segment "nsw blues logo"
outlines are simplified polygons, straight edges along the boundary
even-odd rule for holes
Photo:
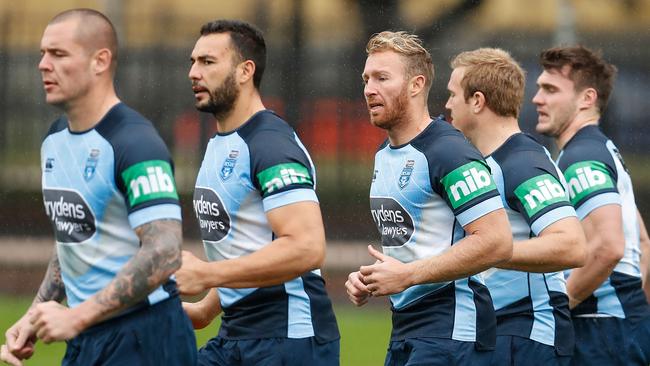
[[[88,181],[94,176],[99,157],[100,151],[97,149],[91,149],[90,153],[86,161],[86,164],[84,168],[84,173],[83,175],[85,180]]]
[[[228,157],[224,162],[220,172],[220,176],[223,181],[227,180],[232,174],[238,158],[239,152],[238,150],[231,150],[231,151],[228,156]]]
[[[51,172],[54,168],[54,158],[48,158],[46,159],[45,168],[45,172]]]
[[[413,160],[407,160],[406,164],[401,173],[399,179],[398,184],[400,188],[401,189],[405,188],[409,183],[410,182],[410,178],[412,174],[415,161]]]

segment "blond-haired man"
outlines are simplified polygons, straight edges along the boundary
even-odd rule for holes
[[[575,212],[569,201],[562,175],[551,159],[548,151],[531,137],[521,132],[517,121],[524,94],[525,75],[518,63],[504,50],[492,48],[482,48],[458,54],[451,63],[453,70],[448,84],[449,98],[446,106],[451,112],[452,124],[461,130],[486,158],[503,201],[512,229],[514,239],[513,254],[511,260],[485,272],[484,277],[493,299],[497,318],[497,343],[492,365],[567,365],[573,352],[574,337],[569,311],[565,280],[561,270],[581,266],[585,257],[585,238]]]
[[[362,76],[365,84],[364,93],[373,125],[388,131],[388,138],[377,151],[370,194],[371,214],[381,235],[383,254],[371,247],[367,248],[377,262],[350,274],[346,286],[351,301],[359,306],[365,304],[370,296],[390,295],[393,314],[393,329],[385,365],[421,365],[488,364],[495,341],[495,316],[489,293],[481,278],[476,274],[510,258],[512,251],[512,239],[503,206],[487,165],[478,151],[466,141],[462,134],[440,118],[430,118],[426,100],[434,76],[430,54],[425,50],[417,36],[402,32],[382,32],[372,37],[367,46],[368,57]]]

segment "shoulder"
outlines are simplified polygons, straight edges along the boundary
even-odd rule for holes
[[[158,159],[168,159],[168,152],[165,144],[155,128],[151,122],[139,113],[124,104],[118,104],[109,111],[96,128],[97,132],[110,143],[115,151],[116,155],[125,154],[133,157],[137,160]]]
[[[608,138],[603,134],[597,126],[589,126],[582,129],[566,144],[558,161],[563,170],[572,164],[583,161],[599,161],[608,164],[612,163],[611,155],[607,147]]]
[[[51,123],[50,127],[47,132],[43,139],[44,140],[51,135],[61,131],[67,128],[68,124],[67,125],[67,120],[68,119],[63,116],[62,116],[57,119]]]
[[[427,159],[431,170],[439,170],[443,172],[449,172],[474,161],[483,161],[483,158],[479,151],[465,138],[463,134],[441,118],[436,118],[432,124],[411,143],[413,147],[421,152]]]
[[[518,184],[525,181],[530,178],[538,176],[542,174],[550,174],[558,180],[556,168],[545,148],[542,146],[530,136],[522,133],[513,136],[494,152],[491,156],[499,165],[507,182],[513,184]]]

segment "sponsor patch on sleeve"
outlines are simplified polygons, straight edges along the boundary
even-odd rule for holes
[[[313,181],[309,171],[306,167],[298,163],[286,163],[273,166],[266,169],[257,174],[257,178],[261,187],[263,198],[287,186],[296,184],[301,185],[308,185],[313,186]]]
[[[569,196],[571,203],[575,205],[585,197],[601,190],[605,190],[609,193],[614,187],[614,183],[610,174],[604,163],[597,161],[583,161],[571,165],[563,172],[568,186]]]
[[[148,201],[167,198],[174,199],[178,199],[178,197],[171,167],[168,162],[161,160],[151,160],[138,163],[133,165],[122,172],[122,177],[125,183],[129,205],[132,207]]]
[[[476,198],[497,188],[486,165],[477,161],[473,161],[462,166],[454,170],[442,178],[441,182],[446,192],[453,209],[455,209]]]
[[[529,179],[518,186],[514,192],[526,211],[528,217],[532,217],[539,212],[549,206],[559,202],[569,202],[562,185],[558,181],[555,177],[549,174],[543,174]]]

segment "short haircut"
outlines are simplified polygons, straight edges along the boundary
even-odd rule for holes
[[[107,16],[97,10],[85,8],[77,8],[64,11],[58,14],[50,20],[49,25],[58,23],[72,19],[78,19],[79,21],[76,32],[76,38],[88,52],[93,52],[102,48],[107,48],[111,53],[111,60],[110,73],[114,74],[117,66],[118,50],[118,40],[115,28]]]
[[[497,48],[480,48],[475,50],[460,53],[451,62],[451,68],[465,67],[465,71],[461,84],[464,91],[464,97],[466,101],[476,92],[481,92],[485,97],[487,107],[499,116],[518,118],[524,96],[525,80],[525,73],[521,67],[511,56],[508,52]]]
[[[262,33],[258,28],[253,25],[243,21],[222,19],[206,23],[201,28],[200,32],[201,36],[205,36],[218,33],[226,33],[230,34],[231,41],[236,51],[239,62],[247,60],[253,61],[255,65],[255,72],[253,76],[253,80],[255,88],[259,89],[264,71],[266,66],[266,44]]]
[[[431,87],[434,75],[434,68],[430,54],[423,46],[421,39],[416,35],[402,31],[394,32],[389,30],[373,35],[368,42],[366,47],[366,51],[368,55],[376,52],[391,51],[398,53],[406,59],[406,76],[409,78],[422,74],[425,78],[425,88],[427,92]]]
[[[576,91],[581,91],[587,88],[594,88],[598,96],[598,106],[600,113],[603,113],[606,107],[613,88],[614,81],[617,73],[617,68],[604,60],[600,51],[594,51],[580,45],[569,47],[557,47],[544,50],[540,55],[540,62],[545,70],[555,70],[560,71],[566,66],[570,66],[568,78],[573,81]]]

